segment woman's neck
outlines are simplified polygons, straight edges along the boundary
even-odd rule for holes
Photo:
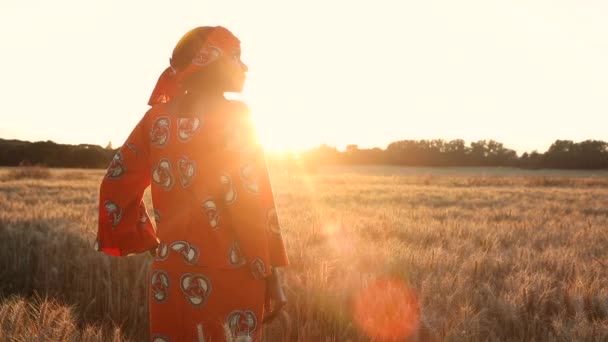
[[[196,91],[190,90],[178,98],[177,104],[177,108],[180,113],[190,113],[194,114],[199,111],[203,108],[211,110],[225,101],[224,92],[215,90],[213,91],[208,90],[202,91]]]

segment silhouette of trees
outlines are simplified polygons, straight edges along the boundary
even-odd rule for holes
[[[96,145],[83,144],[77,145],[57,144],[52,141],[29,142],[25,141],[0,139],[0,166],[14,166],[26,164],[33,165],[43,165],[51,167],[86,168],[106,168],[117,150],[105,149],[100,146]]]
[[[569,140],[556,140],[550,147],[543,157],[543,165],[547,167],[558,168],[576,169],[580,168],[587,169],[595,169],[606,168],[608,163],[608,143],[596,140],[586,140],[579,143],[575,143]]]
[[[523,153],[519,158],[515,151],[506,147],[502,143],[492,140],[482,140],[471,142],[468,147],[464,140],[458,139],[449,141],[435,139],[433,140],[401,140],[390,143],[385,150],[377,148],[371,149],[359,149],[357,145],[348,145],[343,153],[333,148],[325,145],[302,154],[307,165],[350,165],[381,164],[411,166],[436,166],[440,167],[459,166],[495,166],[529,168],[592,169],[601,169],[608,168],[608,143],[595,140],[587,140],[579,143],[563,140],[557,140],[544,154],[535,151]]]
[[[278,165],[282,168],[303,168],[313,171],[319,166],[328,165],[360,165],[383,164],[393,165],[447,167],[454,166],[496,166],[530,168],[591,169],[608,169],[608,142],[596,140],[586,140],[578,143],[568,140],[556,140],[544,154],[535,151],[523,153],[519,158],[515,151],[494,140],[481,140],[472,142],[467,146],[464,140],[458,139],[447,141],[440,139],[432,140],[401,140],[390,143],[386,149],[375,148],[363,149],[354,144],[348,145],[343,152],[325,144],[313,149],[295,155],[291,154],[269,158],[270,165],[274,166]],[[16,140],[0,140],[0,166],[14,166],[26,164],[34,165],[39,164],[55,167],[106,168],[116,152],[109,143],[104,149],[100,146],[87,144],[73,145],[57,144],[52,141],[29,142]]]

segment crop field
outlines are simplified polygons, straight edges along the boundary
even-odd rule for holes
[[[368,167],[364,168],[329,168],[313,174],[272,171],[272,178],[278,210],[291,264],[283,273],[289,302],[284,315],[264,328],[266,341],[608,341],[608,172],[517,171],[506,169],[428,169]],[[19,341],[148,341],[147,272],[152,259],[148,254],[119,258],[105,256],[93,250],[97,222],[98,188],[104,170],[28,169],[0,169],[0,340]],[[153,208],[148,192],[148,211]]]

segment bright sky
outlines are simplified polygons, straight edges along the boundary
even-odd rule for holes
[[[600,139],[608,142],[608,2],[604,0],[506,0],[343,1],[335,0],[275,1],[124,1],[0,0],[0,31],[2,74],[0,78],[0,137],[33,141],[50,140],[61,143],[121,144],[148,108],[146,102],[178,39],[192,27],[223,24],[242,40],[243,58],[250,68],[243,98],[252,109],[262,139],[269,148],[310,148],[325,143],[342,149],[346,144],[384,148],[392,141],[404,139],[464,139],[467,143],[481,139],[495,139],[520,152],[534,150],[545,151],[555,139]]]

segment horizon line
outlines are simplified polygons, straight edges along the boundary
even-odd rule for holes
[[[506,144],[500,141],[492,139],[484,139],[468,141],[464,139],[452,139],[448,140],[440,138],[426,139],[408,139],[406,138],[393,141],[387,144],[384,148],[377,146],[370,147],[362,146],[356,143],[342,144],[343,148],[323,142],[308,148],[274,148],[265,146],[264,148],[267,152],[272,154],[293,153],[300,153],[320,148],[324,146],[335,149],[339,152],[345,152],[348,146],[355,145],[360,150],[373,150],[375,149],[386,150],[391,143],[402,141],[425,141],[442,140],[446,142],[461,140],[464,142],[466,147],[470,147],[470,144],[474,142],[485,141],[487,142],[492,141],[502,144],[505,149],[511,150],[515,151],[518,156],[528,153],[529,154],[534,152],[541,153],[545,153],[549,150],[539,151],[538,149],[526,150],[521,153],[515,149],[511,148]],[[60,145],[67,145],[78,146],[85,145],[98,146],[105,149],[106,147],[100,144],[88,143],[80,143],[76,144],[70,143],[58,142],[51,139],[34,141],[15,138],[6,138],[0,137],[0,140],[17,141],[31,143],[49,142]],[[608,141],[590,138],[585,140],[576,141],[572,139],[555,139],[551,144],[551,145],[557,141],[571,141],[576,144],[586,141],[598,141],[608,143]],[[108,143],[112,145],[112,149],[116,150],[122,146],[122,144],[116,146],[115,148],[113,143],[110,139]]]

